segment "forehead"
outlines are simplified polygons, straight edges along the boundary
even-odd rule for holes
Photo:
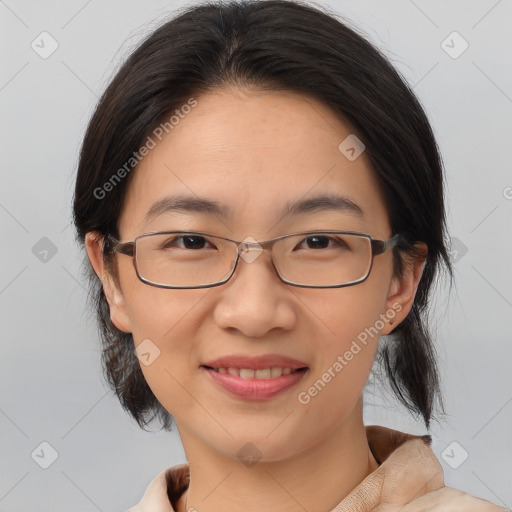
[[[357,220],[352,210],[352,227],[387,231],[387,214],[381,194],[367,157],[364,152],[354,160],[349,160],[338,146],[351,134],[350,128],[326,106],[312,98],[288,91],[255,91],[230,89],[212,92],[195,97],[196,106],[183,111],[160,140],[153,136],[156,143],[135,169],[125,200],[120,221],[120,231],[127,236],[142,233],[148,226],[148,213],[157,202],[164,200],[167,196],[184,195],[206,198],[217,203],[232,215],[229,222],[234,229],[244,226],[267,233],[293,202],[325,194],[342,196],[358,205],[365,213]],[[162,219],[180,213],[176,211],[161,214]],[[349,209],[345,209],[345,215],[350,215]]]

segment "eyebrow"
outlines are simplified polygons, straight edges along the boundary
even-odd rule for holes
[[[150,207],[145,216],[143,222],[147,223],[158,216],[171,211],[193,212],[216,216],[224,220],[232,219],[233,215],[230,209],[225,205],[216,201],[205,198],[195,196],[179,195],[172,195],[164,198],[156,202]],[[290,215],[294,216],[325,211],[338,211],[353,214],[359,217],[364,217],[364,212],[361,207],[350,199],[346,197],[338,195],[323,195],[315,197],[286,203],[282,212],[282,216]]]

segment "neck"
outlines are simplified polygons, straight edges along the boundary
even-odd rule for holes
[[[330,511],[352,491],[358,484],[378,467],[368,445],[365,428],[362,419],[362,403],[349,418],[331,432],[329,436],[306,451],[282,460],[267,462],[258,461],[255,465],[244,465],[239,460],[227,457],[191,436],[188,432],[179,430],[190,468],[190,485],[177,504],[177,512],[198,510],[202,512],[233,512],[241,510],[248,512],[259,512],[263,510],[279,510],[283,512],[294,512],[307,510]]]

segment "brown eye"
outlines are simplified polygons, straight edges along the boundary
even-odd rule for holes
[[[336,238],[323,235],[313,235],[305,238],[299,245],[306,243],[308,249],[323,249],[331,247],[336,248],[347,248],[347,244],[341,238],[337,237]],[[330,242],[332,244],[329,246]]]
[[[212,245],[205,237],[191,234],[172,238],[168,240],[162,244],[162,249],[176,247],[180,249],[189,249],[196,250],[205,248],[205,244],[209,244]]]

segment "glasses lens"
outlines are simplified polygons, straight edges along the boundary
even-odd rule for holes
[[[274,256],[276,264],[282,278],[296,284],[315,286],[332,286],[352,283],[365,279],[371,267],[371,242],[369,238],[363,236],[348,234],[320,233],[296,235],[282,239],[274,246]]]
[[[139,275],[144,279],[152,283],[166,286],[191,287],[211,284],[225,280],[231,274],[236,258],[236,245],[217,237],[200,235],[195,233],[174,233],[158,234],[144,235],[138,238],[136,244],[136,262]]]
[[[136,262],[139,275],[145,280],[158,285],[180,287],[195,287],[209,285],[226,280],[233,270],[237,254],[237,245],[221,238],[193,233],[163,233],[139,236],[136,243]],[[371,243],[369,238],[359,235],[319,232],[294,235],[280,239],[273,246],[274,263],[279,274],[285,280],[298,285],[326,287],[347,284],[362,280],[368,275],[371,265]],[[251,264],[252,260],[245,260]]]

